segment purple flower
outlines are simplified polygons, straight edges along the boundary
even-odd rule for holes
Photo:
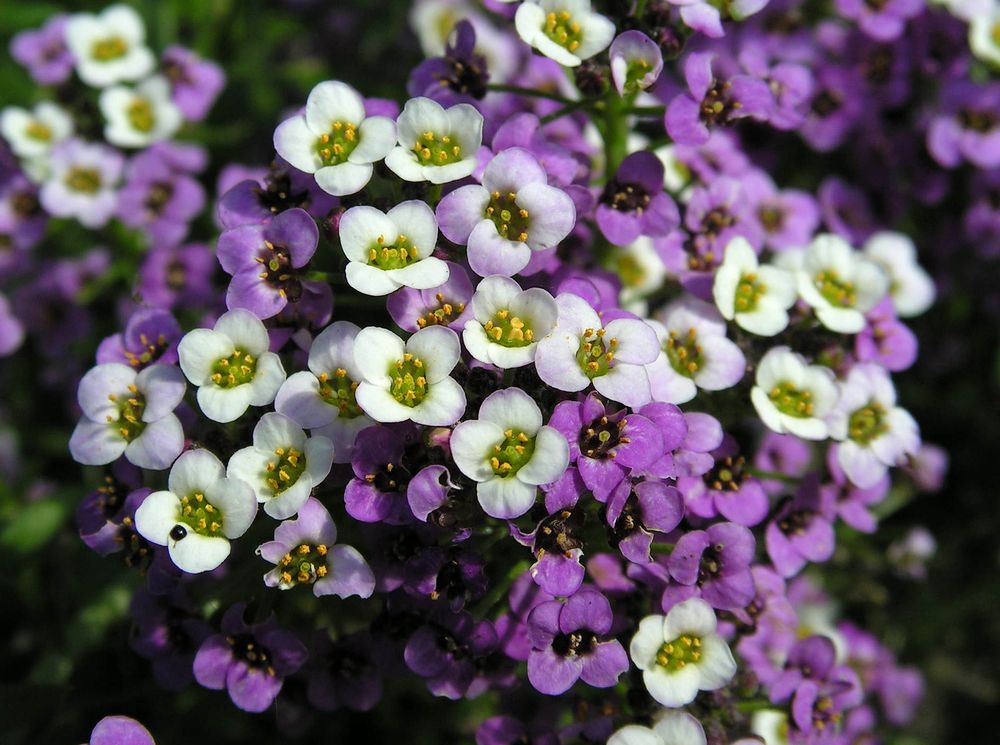
[[[278,627],[272,616],[263,622],[248,625],[244,619],[246,603],[240,603],[229,608],[222,618],[221,632],[206,639],[197,652],[193,666],[195,678],[201,686],[216,690],[227,690],[234,705],[244,711],[261,712],[268,708],[281,690],[284,678],[299,670],[307,659],[307,650],[294,634]]]
[[[213,250],[208,245],[199,243],[155,246],[148,252],[140,269],[137,293],[145,305],[157,308],[200,308],[211,307],[210,300],[215,294],[212,278],[217,266]]]
[[[140,308],[134,312],[127,322],[124,332],[107,337],[100,344],[96,353],[96,360],[98,364],[114,362],[127,364],[138,370],[156,363],[173,364],[177,362],[177,345],[182,335],[180,326],[172,314],[167,310],[152,308]]]
[[[784,670],[770,685],[769,695],[772,702],[777,703],[788,700],[802,683],[807,680],[822,682],[827,679],[834,667],[836,659],[836,650],[832,641],[826,636],[813,635],[797,642],[789,652],[785,664]]]
[[[835,7],[844,18],[855,20],[862,31],[871,38],[885,42],[894,41],[902,35],[909,19],[921,13],[924,9],[924,0],[835,0]]]
[[[875,362],[892,372],[900,372],[912,366],[916,360],[918,351],[918,341],[912,330],[897,319],[891,296],[886,298],[866,313],[867,324],[855,339],[855,352],[859,362]]]
[[[803,481],[794,498],[788,500],[768,524],[765,533],[765,541],[767,552],[777,571],[784,577],[793,577],[809,562],[824,562],[832,556],[835,546],[835,536],[831,522],[821,505],[821,496],[816,475],[812,474]]]
[[[617,486],[608,498],[605,517],[621,554],[631,562],[645,564],[651,561],[650,548],[653,541],[653,532],[668,533],[679,525],[684,516],[684,500],[677,488],[665,484],[661,481],[648,480],[633,484],[630,479],[625,479]]]
[[[443,56],[427,58],[414,68],[410,74],[406,90],[411,97],[424,96],[434,99],[446,107],[461,103],[474,104],[485,97],[490,76],[487,67],[487,62],[483,55],[476,53],[476,33],[473,25],[467,18],[456,23],[446,42]]]
[[[947,168],[956,168],[963,159],[984,170],[1000,167],[1000,84],[979,85],[966,81],[955,81],[943,87],[940,105],[941,111],[932,120],[927,131],[927,148],[938,163]]]
[[[629,662],[623,646],[616,639],[604,640],[611,630],[613,618],[610,602],[599,592],[590,588],[576,593],[564,602],[551,601],[535,606],[528,618],[528,632],[533,648],[528,659],[528,679],[537,691],[550,695],[559,695],[569,690],[579,678],[592,687],[605,688],[615,685],[620,675],[628,669]]]
[[[545,501],[546,516],[542,518],[531,533],[524,534],[512,526],[511,531],[516,540],[532,548],[537,561],[528,569],[532,579],[542,590],[554,596],[570,596],[580,588],[584,578],[584,568],[580,562],[584,546],[582,530],[587,517],[583,509],[576,509],[576,504],[584,489],[577,470],[570,467],[559,480],[547,487]]]
[[[756,525],[766,517],[769,507],[768,495],[760,481],[744,470],[746,459],[738,453],[738,447],[735,440],[727,435],[720,447],[713,451],[715,462],[713,468],[699,477],[683,476],[678,480],[678,487],[684,495],[684,499],[691,514],[708,519],[721,515],[727,520],[750,527]]]
[[[126,716],[116,715],[118,716],[107,716],[101,719],[94,728],[91,733],[88,745],[155,745],[153,738],[147,729],[137,721]]]
[[[409,332],[414,332],[429,325],[447,325],[459,333],[473,312],[470,303],[473,293],[473,287],[467,271],[461,265],[451,262],[445,262],[450,272],[446,282],[434,288],[419,290],[408,287],[402,287],[388,296],[386,303],[388,311],[397,325]]]
[[[465,697],[472,698],[485,688],[480,664],[495,650],[498,641],[496,632],[492,624],[486,620],[477,621],[467,612],[441,616],[420,626],[407,641],[404,652],[404,659],[410,670],[424,678],[428,688],[434,695],[454,699]]]
[[[154,245],[177,244],[187,235],[189,223],[203,210],[205,203],[205,191],[195,178],[173,165],[164,151],[150,149],[132,158],[126,171],[126,183],[120,193],[116,214],[123,223],[131,227],[143,229]]]
[[[759,225],[766,247],[778,251],[805,246],[811,241],[820,221],[819,209],[814,197],[806,192],[797,190],[779,190],[766,172],[756,170],[744,175],[743,181],[747,196],[754,204],[752,217]]]
[[[132,598],[130,610],[134,625],[129,641],[131,648],[142,657],[152,660],[153,674],[159,684],[168,690],[177,691],[189,685],[194,679],[192,668],[195,655],[200,646],[212,633],[212,627],[202,619],[195,605],[180,588],[166,594],[155,594],[141,587]]]
[[[164,50],[162,60],[162,70],[171,87],[172,99],[188,121],[199,121],[205,118],[225,84],[225,75],[221,67],[213,62],[203,59],[190,49],[178,46],[171,46]]]
[[[11,311],[10,304],[5,296],[0,293],[0,357],[7,356],[17,351],[23,341],[25,334],[23,325]]]
[[[827,454],[826,462],[832,481],[821,485],[824,501],[832,504],[836,513],[843,521],[856,530],[872,534],[877,529],[877,519],[867,508],[882,501],[888,493],[891,482],[888,473],[883,473],[874,483],[864,488],[857,486],[848,479],[839,463],[838,452],[839,446],[831,444]]]
[[[558,735],[550,730],[530,727],[519,719],[504,715],[497,715],[484,720],[476,730],[475,745],[558,745],[561,741]]]
[[[14,36],[10,45],[11,56],[20,64],[27,67],[32,78],[41,85],[57,85],[68,80],[73,70],[74,60],[65,43],[65,27],[69,17],[63,13],[50,16],[43,26],[39,29],[23,31]]]
[[[407,580],[404,589],[417,597],[426,597],[433,601],[444,599],[453,612],[459,612],[468,602],[473,602],[484,595],[489,584],[485,572],[486,559],[481,555],[468,549],[453,547],[448,548],[432,546],[424,550],[406,565]]]
[[[249,179],[239,182],[221,196],[217,205],[217,217],[223,228],[233,228],[243,225],[268,222],[276,215],[288,209],[303,208],[315,218],[326,216],[338,202],[336,198],[321,190],[312,175],[300,172],[278,158],[262,180]]]
[[[334,711],[342,707],[356,711],[368,711],[377,704],[382,694],[382,674],[373,656],[372,639],[367,633],[358,633],[343,637],[333,642],[325,630],[316,634],[308,668],[308,686],[307,693],[309,702],[322,711]]]
[[[142,481],[142,471],[124,459],[115,462],[105,476],[102,485],[86,496],[77,507],[75,517],[80,536],[86,545],[102,557],[124,549],[126,541],[135,533],[131,529],[136,508],[152,490],[144,487],[136,488]]]
[[[407,501],[408,471],[401,467],[404,444],[402,437],[393,429],[383,426],[373,426],[361,431],[357,436],[351,462],[355,477],[347,486],[344,493],[345,507],[348,514],[355,519],[365,523],[384,522],[390,525],[401,525],[412,521],[413,517]]]
[[[836,176],[831,176],[824,179],[818,191],[818,197],[823,220],[830,229],[855,245],[865,242],[877,228],[873,217],[869,198],[865,191],[854,187]]]
[[[623,246],[632,243],[641,235],[657,237],[666,235],[679,224],[679,213],[673,201],[663,190],[664,167],[659,158],[647,151],[639,151],[628,156],[622,161],[615,175],[605,187],[599,201],[596,213],[596,220],[601,231],[612,244]]]
[[[701,597],[715,608],[722,610],[734,610],[743,608],[753,599],[755,592],[750,566],[755,551],[755,539],[748,528],[734,523],[717,523],[704,530],[690,531],[679,538],[668,560],[670,575],[679,585],[669,585],[665,590],[661,601],[663,610],[667,611],[678,603],[691,597]]]
[[[0,183],[0,248],[10,246],[19,251],[25,251],[36,245],[43,237],[48,220],[47,215],[40,205],[38,188],[21,173],[15,173],[12,177]],[[0,255],[0,268],[6,269],[8,263],[13,263],[14,259],[4,256],[8,252],[4,249]]]
[[[806,120],[798,131],[809,145],[820,152],[827,152],[841,145],[862,114],[861,80],[856,72],[845,68],[828,65],[818,68]]]

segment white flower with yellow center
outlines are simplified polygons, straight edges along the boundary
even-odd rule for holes
[[[121,147],[141,148],[172,137],[183,123],[183,116],[179,108],[172,102],[170,86],[166,79],[160,76],[154,76],[143,81],[133,89],[126,86],[113,86],[102,91],[98,103],[105,120],[104,134],[107,141]]]
[[[120,82],[138,80],[145,77],[153,70],[155,63],[154,55],[145,44],[145,28],[142,19],[134,9],[125,5],[112,5],[96,15],[83,13],[72,15],[66,26],[66,44],[74,58],[77,73],[83,82],[91,86],[101,88]]]
[[[666,267],[655,250],[653,240],[647,236],[640,236],[637,240],[625,246],[615,247],[612,259],[614,269],[622,281],[620,299],[622,307],[629,311],[642,316],[648,315],[648,305],[645,298],[661,287],[667,275]]]
[[[544,55],[567,67],[574,67],[607,48],[615,37],[615,24],[606,17],[592,11],[590,0],[527,0],[518,7],[515,17],[515,27],[521,39]]]
[[[781,434],[790,433],[807,440],[823,440],[829,435],[825,419],[837,402],[838,394],[834,373],[827,368],[816,365],[809,365],[802,356],[793,352],[786,346],[771,348],[759,362],[756,373],[756,384],[751,391],[751,399],[760,418],[767,427]]]
[[[975,56],[1000,68],[1000,5],[995,2],[988,12],[972,17],[970,21],[969,34],[969,46]]]
[[[707,739],[700,721],[692,715],[685,712],[674,712],[666,711],[651,728],[638,725],[627,725],[616,731],[607,741],[607,745],[706,745]]]
[[[30,111],[21,107],[11,106],[4,108],[0,114],[0,132],[16,156],[29,160],[41,159],[48,155],[54,145],[70,137],[74,130],[73,120],[66,111],[59,106],[50,102],[41,102]]]
[[[829,329],[838,333],[855,334],[861,331],[866,324],[864,314],[878,303],[889,290],[889,281],[879,266],[856,251],[842,238],[833,234],[822,234],[814,239],[807,249],[797,276],[798,291],[802,299],[811,306],[820,322]]]
[[[744,237],[736,237],[726,246],[724,260],[716,273],[713,286],[713,298],[723,318],[733,321],[743,329],[761,336],[773,336],[786,328],[789,320],[787,311],[795,302],[797,295],[794,275],[780,268],[759,264],[756,253]]]
[[[879,265],[889,278],[889,290],[897,315],[904,318],[920,315],[933,304],[936,293],[934,282],[917,261],[916,250],[912,240],[905,234],[887,231],[882,231],[871,236],[865,243],[863,249],[865,256]]]
[[[475,319],[467,321],[462,336],[466,347],[475,359],[503,369],[520,367],[530,364],[534,359],[538,340],[546,336],[555,326],[558,315],[558,308],[554,299],[548,292],[540,288],[523,289],[511,278],[495,275],[481,280],[471,301]]]
[[[417,97],[407,101],[396,122],[398,144],[385,158],[386,166],[402,179],[411,182],[428,181],[435,184],[442,184],[469,176],[476,168],[478,151],[482,143],[483,116],[470,104],[458,104],[447,109],[429,98]]]

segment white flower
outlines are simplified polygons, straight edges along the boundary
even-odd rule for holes
[[[334,463],[349,463],[357,433],[375,423],[361,409],[356,402],[355,393],[362,374],[354,359],[354,341],[361,328],[347,321],[337,321],[329,326],[315,338],[309,350],[308,363],[309,370],[294,373],[283,383],[275,399],[275,410],[289,417],[299,425],[327,438],[334,444]]]
[[[615,35],[615,24],[603,15],[592,12],[590,0],[527,0],[518,7],[515,17],[515,27],[522,40],[546,56],[567,67],[578,66],[585,60],[599,53],[610,45]]]
[[[104,130],[105,138],[108,142],[122,147],[141,148],[172,137],[183,123],[183,115],[171,98],[171,90],[166,78],[155,76],[142,81],[134,89],[126,86],[113,86],[102,91],[99,98],[99,105],[106,122]]]
[[[664,188],[679,201],[686,204],[689,200],[692,192],[692,183],[694,179],[691,171],[685,162],[678,157],[676,144],[666,144],[652,151],[664,165]]]
[[[348,209],[340,219],[339,234],[342,248],[349,261],[346,270],[346,277],[349,284],[358,291],[371,296],[387,295],[402,286],[418,289],[431,289],[448,281],[449,269],[445,262],[431,255],[437,245],[438,225],[433,211],[424,201],[410,200],[397,205],[385,213],[371,206],[358,206]]]
[[[797,275],[798,293],[814,310],[817,317],[824,326],[839,333],[852,334],[860,332],[865,326],[864,314],[878,303],[888,291],[888,280],[880,267],[857,252],[842,238],[833,234],[823,234],[816,237],[808,247]]]
[[[138,80],[145,77],[153,70],[155,61],[152,53],[145,44],[145,29],[142,19],[134,9],[125,5],[112,5],[97,15],[81,13],[72,16],[66,26],[66,44],[74,58],[77,72],[82,81],[91,86],[101,88],[118,82]]]
[[[466,347],[471,355],[478,360],[506,370],[530,364],[534,359],[538,341],[554,328],[558,314],[556,302],[548,292],[540,288],[521,289],[514,279],[495,275],[481,280],[471,301],[474,319],[467,322],[462,335]]]
[[[555,428],[544,425],[540,409],[533,399],[520,388],[509,388],[492,393],[484,400],[479,411],[479,419],[461,422],[455,429],[450,440],[451,453],[457,466],[466,476],[477,482],[477,497],[484,511],[492,517],[511,519],[524,514],[534,505],[538,485],[553,482],[565,472],[569,462],[569,448],[565,437]]]
[[[147,540],[155,544],[168,547],[169,556],[179,568],[188,573],[197,573],[216,569],[230,554],[230,541],[244,534],[256,516],[257,504],[249,485],[241,481],[227,478],[221,461],[209,451],[199,449],[185,452],[176,460],[169,474],[167,490],[154,492],[145,499],[136,511],[135,518],[136,530]]]
[[[318,185],[329,194],[342,196],[356,193],[366,186],[373,173],[373,163],[383,159],[396,144],[396,125],[391,119],[381,116],[366,117],[363,99],[351,86],[338,81],[325,81],[315,86],[309,94],[304,112],[281,123],[274,133],[274,146],[279,155],[299,170],[314,174]]]
[[[234,309],[220,316],[213,329],[195,329],[184,336],[178,347],[180,366],[189,381],[199,387],[197,397],[199,405],[205,415],[215,421],[224,423],[233,421],[242,416],[250,405],[263,406],[271,403],[285,378],[285,372],[278,356],[269,351],[269,337],[263,323],[250,312],[242,309]]]
[[[614,268],[622,281],[622,289],[620,297],[622,307],[639,315],[646,315],[649,307],[644,298],[662,287],[668,271],[655,250],[653,240],[647,236],[640,236],[637,240],[625,246],[615,247],[612,260]]]
[[[333,461],[333,446],[329,439],[321,436],[309,437],[289,418],[279,413],[271,412],[262,416],[253,431],[253,444],[234,453],[227,464],[227,476],[248,483],[252,488],[258,502],[264,504],[264,511],[273,518],[284,519],[295,515],[308,498],[313,488],[319,485],[328,475]]]
[[[751,722],[751,731],[756,735],[763,738],[765,745],[789,745],[788,735],[789,727],[789,718],[787,712],[773,709],[767,709],[754,712]]]
[[[744,237],[735,237],[726,245],[724,261],[716,272],[713,288],[713,298],[723,318],[734,321],[743,329],[761,336],[773,336],[786,328],[789,320],[787,310],[794,304],[797,297],[795,277],[789,271],[766,265],[760,266],[755,252]]]
[[[759,416],[766,426],[778,433],[790,433],[809,440],[824,440],[827,436],[828,430],[824,419],[836,403],[838,394],[833,372],[827,368],[808,364],[802,356],[793,352],[786,345],[770,349],[761,359],[756,371],[756,384],[751,391],[751,399]]]
[[[934,302],[936,291],[933,281],[917,261],[915,246],[910,238],[904,234],[886,231],[873,234],[866,242],[863,248],[864,254],[882,268],[889,280],[889,291],[898,316],[906,318],[919,315],[926,311]]]
[[[419,330],[405,342],[389,330],[377,327],[367,327],[357,335],[354,346],[355,361],[363,377],[356,391],[356,401],[368,415],[377,422],[396,422],[409,420],[428,426],[448,426],[459,420],[465,411],[466,399],[463,388],[449,376],[461,356],[459,338],[451,329],[440,326],[432,326]]]
[[[827,417],[831,439],[840,441],[837,452],[838,461],[848,478],[859,487],[868,488],[875,485],[885,474],[888,468],[900,464],[908,454],[916,453],[920,444],[918,425],[909,413],[896,405],[896,392],[888,372],[879,365],[872,363],[859,363],[853,367],[840,387],[840,400]]]
[[[70,137],[74,129],[73,121],[69,114],[59,106],[50,102],[41,102],[30,111],[20,107],[12,106],[4,108],[0,114],[0,132],[7,141],[16,156],[31,160],[45,157],[51,150],[53,145]]]
[[[994,2],[991,8],[985,12],[971,17],[969,31],[969,45],[974,55],[985,61],[990,62],[994,65],[1000,67],[1000,4]]]
[[[410,25],[417,37],[425,58],[444,56],[446,43],[459,21],[466,20],[473,26],[476,36],[475,53],[480,54],[485,58],[492,82],[505,82],[516,72],[519,62],[518,55],[512,51],[515,41],[503,31],[499,30],[480,13],[463,0],[418,0],[411,5],[409,16]],[[503,2],[513,2],[517,0],[499,0]]]
[[[709,604],[699,598],[692,598],[674,606],[666,615],[653,615],[643,618],[630,644],[630,656],[638,668],[643,671],[643,680],[651,696],[663,706],[680,707],[692,702],[700,690],[717,690],[730,681],[735,674],[737,667],[728,645],[716,632],[717,621],[715,613]]]
[[[386,166],[402,179],[415,182],[426,181],[436,184],[442,184],[469,176],[475,171],[477,154],[482,142],[483,116],[470,104],[458,104],[446,110],[437,102],[425,97],[417,97],[407,101],[396,123],[398,144],[385,158]]]
[[[607,741],[607,745],[706,745],[707,740],[700,721],[686,712],[671,712],[667,711],[651,728],[635,725],[627,725],[614,733]]]

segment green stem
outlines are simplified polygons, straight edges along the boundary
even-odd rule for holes
[[[602,134],[604,139],[605,169],[605,183],[610,182],[613,178],[619,165],[625,157],[627,148],[628,124],[625,113],[629,109],[634,96],[630,96],[626,99],[619,98],[617,93],[613,88],[606,99],[605,116],[603,121]]]
[[[665,106],[633,106],[625,109],[625,113],[633,115],[638,115],[663,116],[665,113]]]
[[[799,477],[793,476],[788,474],[761,469],[751,466],[744,466],[743,470],[748,473],[762,479],[778,480],[783,482],[796,484],[800,481]]]
[[[781,707],[776,706],[768,700],[764,699],[755,699],[757,700],[740,701],[735,704],[737,709],[742,712],[747,713],[769,709],[780,710]]]
[[[582,99],[573,102],[541,118],[540,123],[545,124],[572,113],[582,108],[585,108],[596,102],[590,99]]]

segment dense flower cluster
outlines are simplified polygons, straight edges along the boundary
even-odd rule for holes
[[[33,304],[63,305],[105,267],[100,251],[50,265],[32,252],[52,216],[97,229],[115,219],[134,232],[144,257],[123,332],[105,340],[78,385],[79,422],[69,446],[78,463],[106,467],[106,483],[79,508],[83,539],[102,555],[123,551],[148,579],[133,603],[136,646],[165,686],[223,689],[241,710],[265,711],[294,677],[317,710],[376,707],[384,675],[416,675],[433,695],[456,699],[503,691],[500,708],[475,731],[478,745],[608,741],[611,745],[875,742],[876,722],[905,725],[921,699],[922,678],[869,633],[838,617],[815,568],[831,558],[844,531],[874,532],[896,468],[919,473],[918,487],[939,480],[945,465],[897,398],[892,376],[915,362],[917,341],[903,321],[930,308],[936,287],[919,263],[907,216],[965,188],[968,207],[954,229],[985,252],[1000,252],[1000,85],[972,72],[997,56],[997,33],[914,1],[835,2],[828,18],[805,13],[797,0],[648,0],[601,14],[586,0],[467,3],[423,0],[411,18],[429,59],[412,71],[405,103],[369,98],[340,80],[322,81],[274,131],[275,161],[267,168],[229,168],[217,199],[215,257],[227,277],[225,288],[212,286],[213,249],[184,241],[206,198],[196,178],[206,154],[173,140],[184,123],[203,117],[223,82],[218,68],[179,48],[168,49],[157,65],[138,16],[124,6],[52,21],[14,41],[13,52],[40,84],[88,86],[102,120],[93,132],[55,102],[2,111],[2,132],[11,152],[0,179],[0,259],[9,276],[30,277],[0,309],[0,354],[15,350],[25,330],[52,334]],[[802,159],[833,151],[860,162],[861,183],[799,172]],[[344,614],[332,638],[306,608]],[[245,598],[203,618],[206,598]],[[87,316],[73,313],[58,328],[70,335]],[[293,607],[285,592],[315,595]],[[781,149],[802,155],[787,168]]]

